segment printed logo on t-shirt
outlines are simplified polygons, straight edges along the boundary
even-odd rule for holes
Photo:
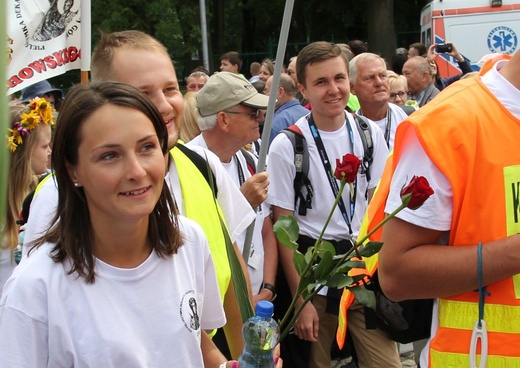
[[[200,333],[200,318],[198,314],[197,302],[196,295],[194,290],[190,290],[185,293],[182,298],[180,306],[180,315],[183,322],[185,326],[188,331],[193,332]]]

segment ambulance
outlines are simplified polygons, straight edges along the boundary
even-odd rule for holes
[[[432,0],[423,9],[421,13],[421,42],[428,47],[434,42],[438,44],[453,43],[459,52],[470,61],[474,70],[480,70],[479,60],[487,54],[498,53],[514,54],[519,49],[520,25],[520,1],[508,0]],[[461,73],[455,59],[446,54],[442,54],[437,59],[440,74],[444,77]]]

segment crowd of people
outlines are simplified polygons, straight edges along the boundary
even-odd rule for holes
[[[436,45],[412,44],[389,62],[371,51],[366,43],[357,40],[344,44],[315,41],[290,58],[279,76],[274,75],[274,61],[267,59],[251,63],[247,79],[239,51],[223,53],[218,73],[196,68],[186,79],[184,95],[167,49],[156,39],[140,31],[105,32],[93,51],[90,85],[76,85],[65,95],[45,81],[29,86],[10,105],[8,202],[0,252],[0,365],[7,367],[89,366],[145,366],[234,367],[243,348],[240,290],[254,307],[261,299],[274,302],[276,319],[282,318],[296,294],[300,278],[293,251],[276,240],[272,225],[283,215],[294,215],[299,227],[298,252],[303,253],[320,238],[332,243],[338,255],[349,250],[367,222],[369,230],[401,204],[401,188],[414,176],[426,177],[435,194],[419,209],[402,211],[372,237],[384,243],[378,259],[378,279],[384,293],[393,300],[434,298],[430,339],[417,342],[417,363],[422,367],[467,366],[471,362],[486,361],[491,368],[519,362],[517,342],[519,331],[508,323],[520,308],[516,291],[518,234],[519,157],[515,156],[520,114],[520,54],[493,56],[477,74],[455,45],[446,53],[457,61],[461,73],[447,78],[438,74]],[[303,310],[273,356],[275,367],[330,368],[334,357],[352,355],[351,368],[401,367],[399,346],[378,324],[379,316],[355,299],[345,306],[348,331],[348,348],[339,353],[335,341],[342,290],[324,287]],[[349,153],[363,161],[350,188],[340,195],[333,165]],[[260,139],[268,103],[271,95],[277,97],[267,142]],[[303,173],[298,163],[294,133],[304,143],[307,166]],[[262,144],[269,145],[266,168],[258,167],[258,153]],[[338,196],[339,202],[325,230],[323,225]],[[233,273],[243,273],[246,286],[237,283]],[[301,297],[295,300],[296,309],[304,302]]]

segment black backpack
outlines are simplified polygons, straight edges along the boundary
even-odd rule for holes
[[[292,144],[294,153],[294,161],[296,170],[296,174],[294,180],[293,185],[295,193],[295,205],[300,216],[306,216],[307,210],[312,208],[312,200],[314,193],[312,185],[308,177],[309,167],[309,156],[306,141],[299,127],[294,125],[282,130],[282,131],[289,139]],[[370,167],[373,161],[373,143],[370,126],[366,118],[356,114],[352,114],[362,141],[364,152],[361,168],[361,172],[365,174],[368,182],[370,180]],[[304,194],[303,188],[306,189]],[[368,190],[365,194],[368,195]]]

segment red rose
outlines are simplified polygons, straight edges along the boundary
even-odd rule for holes
[[[425,201],[434,193],[433,189],[430,186],[426,178],[421,176],[414,176],[411,180],[409,184],[401,189],[400,195],[403,202],[410,209],[414,210],[422,206]]]
[[[346,183],[353,183],[356,179],[358,170],[361,163],[358,157],[352,154],[347,154],[342,157],[342,162],[340,163],[339,159],[336,159],[336,168],[334,174],[335,178],[339,180],[345,179]]]

